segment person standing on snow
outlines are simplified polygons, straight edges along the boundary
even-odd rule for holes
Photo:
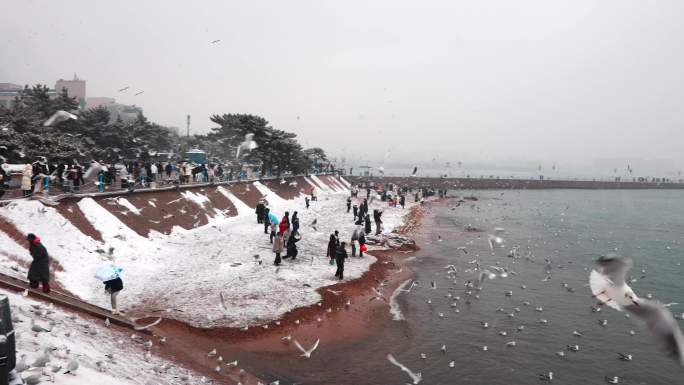
[[[365,248],[366,248],[366,240],[364,232],[359,227],[359,241],[358,239],[359,245],[359,257],[363,257],[363,253]]]
[[[33,168],[29,163],[26,163],[22,172],[21,187],[24,197],[29,197],[32,193],[32,184]]]
[[[337,271],[336,269],[335,277],[339,278],[339,280],[343,280],[343,276],[345,259],[348,257],[345,246],[346,246],[346,242],[342,242],[335,252],[335,262],[337,266]]]
[[[50,272],[48,252],[40,240],[35,234],[29,233],[26,239],[29,241],[29,252],[33,259],[30,266],[27,276],[30,288],[38,288],[40,282],[42,285],[42,290],[45,294],[50,292],[49,279]]]
[[[374,234],[379,235],[382,231],[382,218],[381,220],[382,211],[375,209],[373,214],[374,216],[374,220],[376,228],[376,233]]]
[[[274,222],[273,221],[270,225],[270,243],[273,243],[273,241],[276,236],[276,234],[278,230],[278,225]]]
[[[351,209],[352,202],[351,197],[348,197],[346,202],[347,204],[347,213],[349,213]]]
[[[269,215],[270,209],[266,207],[264,207],[263,217],[264,231],[265,234],[268,234],[268,230],[270,223]]]
[[[283,217],[280,222],[279,227],[280,232],[284,234],[286,230],[288,230],[290,227],[289,217],[289,213],[290,212],[286,211]]]
[[[355,204],[354,203],[353,208],[354,221],[356,221],[357,217],[359,213],[359,209],[357,205]]]
[[[306,195],[305,200],[306,209],[309,209],[310,205],[310,200],[308,196],[307,197]]]
[[[110,299],[112,310],[112,314],[119,314],[117,302],[117,297],[119,292],[123,290],[123,283],[120,277],[119,277],[103,282],[105,285],[105,292],[110,295]]]
[[[272,248],[275,255],[274,265],[279,266],[281,263],[281,252],[282,254],[284,248],[283,243],[283,234],[279,231],[273,240],[273,246]]]
[[[263,200],[259,200],[258,205],[257,203],[255,212],[257,216],[257,222],[258,224],[262,224],[264,220],[265,206],[264,202]]]
[[[297,211],[295,211],[292,216],[291,220],[292,228],[292,235],[297,235],[300,225]]]
[[[370,215],[366,214],[364,220],[365,227],[365,231],[366,235],[370,234],[372,231],[370,217]]]
[[[351,256],[354,257],[356,256],[356,243],[357,241],[358,243],[360,230],[357,226],[353,231],[351,237],[351,243],[350,241],[351,248],[351,252],[352,250]]]
[[[299,238],[296,233],[292,233],[287,240],[286,245],[286,257],[284,258],[292,258],[292,260],[294,260],[298,254],[298,250],[296,244],[296,243],[302,239],[300,235]]]
[[[326,257],[333,259],[335,258],[335,252],[337,248],[337,244],[335,235],[331,234],[327,248]]]

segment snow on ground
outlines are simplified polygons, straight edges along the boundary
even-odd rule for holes
[[[278,207],[284,207],[287,205],[287,201],[282,198],[275,193],[266,186],[261,183],[257,181],[253,183],[259,192],[263,195],[269,206]]]
[[[231,192],[223,187],[224,186],[219,186],[217,189],[220,193],[227,197],[235,207],[239,215],[247,215],[251,214],[255,211],[243,202],[238,198]]]
[[[136,207],[129,201],[122,197],[120,197],[116,199],[116,203],[124,207],[136,215],[141,215],[140,210]]]
[[[194,384],[205,383],[203,378],[190,371],[152,355],[146,357],[147,349],[144,344],[151,339],[154,346],[160,343],[159,338],[132,338],[130,333],[106,326],[104,321],[85,318],[65,312],[58,308],[0,288],[0,294],[9,296],[17,346],[17,364],[22,361],[21,355],[25,355],[24,362],[31,366],[47,347],[51,351],[46,373],[52,374],[55,385],[86,385],[185,384]],[[68,363],[75,359],[80,366],[74,375],[65,373]],[[42,368],[30,368],[18,374],[23,377],[43,372]],[[51,331],[36,333],[31,330],[31,319],[40,326]],[[42,383],[50,383],[50,377],[42,376]],[[52,368],[62,368],[53,373]]]
[[[206,204],[211,203],[210,199],[205,195],[188,190],[184,190],[186,191],[181,192],[181,194],[185,199],[194,203],[203,208]]]
[[[321,186],[321,190],[324,192],[330,192],[337,191],[332,188],[325,183],[319,178],[315,175],[310,175],[310,179],[314,182],[320,186]]]
[[[127,310],[144,308],[146,312],[165,311],[166,316],[200,327],[230,326],[234,327],[268,323],[296,308],[316,304],[321,298],[315,289],[336,283],[334,266],[330,266],[325,255],[329,236],[335,230],[340,230],[340,240],[349,242],[354,227],[352,213],[345,213],[348,190],[321,192],[308,210],[301,199],[285,200],[275,195],[267,186],[257,182],[253,186],[269,198],[271,210],[279,217],[286,211],[299,213],[302,240],[298,243],[299,255],[295,261],[287,260],[278,268],[273,265],[274,256],[268,235],[263,233],[263,225],[257,224],[254,211],[225,189],[218,187],[219,191],[230,199],[239,211],[236,217],[217,216],[207,225],[189,230],[176,228],[168,235],[154,233],[148,238],[140,236],[91,198],[84,198],[78,204],[85,216],[102,235],[104,243],[98,242],[82,234],[53,209],[32,201],[23,201],[0,212],[14,222],[21,231],[40,233],[49,251],[66,269],[57,277],[66,288],[91,303],[107,307],[109,302],[102,292],[102,284],[93,278],[96,268],[112,262],[123,268],[124,290],[119,297],[120,306]],[[389,207],[377,198],[369,208],[384,208],[384,231],[388,232],[401,223],[407,210]],[[376,259],[371,256],[350,259],[345,266],[345,281],[360,277]],[[36,221],[30,214],[42,209],[41,221]],[[220,304],[220,292],[226,297],[225,311]],[[114,247],[114,254],[96,252]],[[185,198],[195,201],[197,193]],[[316,231],[310,226],[317,219]]]
[[[20,259],[25,261],[30,262],[31,258],[28,256],[25,248],[18,244],[15,240],[11,238],[3,232],[0,232],[0,255],[7,256],[16,257]],[[8,266],[2,266],[3,269]]]

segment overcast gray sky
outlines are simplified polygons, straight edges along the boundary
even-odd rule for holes
[[[88,96],[111,96],[123,103],[141,105],[150,119],[165,125],[184,127],[186,114],[192,114],[194,130],[206,132],[211,125],[208,116],[217,113],[252,113],[266,117],[274,127],[297,133],[306,146],[320,146],[332,153],[354,158],[424,161],[435,157],[447,161],[530,161],[569,167],[601,158],[662,159],[673,167],[684,165],[682,100],[684,95],[684,25],[683,1],[548,1],[320,1],[42,1],[3,1],[0,17],[0,82],[53,84],[57,78],[71,78],[74,72],[87,81]],[[125,93],[116,91],[126,85],[132,88]]]

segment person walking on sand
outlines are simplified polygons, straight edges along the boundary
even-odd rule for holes
[[[265,206],[264,202],[263,200],[259,200],[258,205],[257,203],[255,212],[257,216],[257,222],[258,224],[262,224],[264,220]]]
[[[268,230],[270,224],[270,220],[269,215],[270,209],[266,207],[264,209],[263,219],[264,218],[263,222],[264,226],[264,233],[267,234],[269,233]]]
[[[273,241],[273,244],[272,249],[275,254],[275,256],[274,265],[279,266],[280,266],[281,262],[281,253],[283,252],[284,248],[283,234],[280,232],[278,232]]]
[[[342,242],[335,252],[335,262],[337,266],[337,271],[336,269],[335,277],[339,278],[339,280],[343,280],[343,277],[345,260],[348,256],[346,250],[346,243]]]
[[[327,248],[326,257],[333,259],[335,258],[335,251],[337,247],[336,238],[334,234],[331,234]]]
[[[295,233],[292,233],[288,239],[287,240],[286,249],[287,249],[285,258],[290,258],[294,260],[298,254],[298,250],[296,244],[298,242],[303,238]]]
[[[347,204],[347,213],[349,213],[351,209],[352,202],[351,197],[348,197],[346,202]]]
[[[50,273],[49,258],[48,252],[41,242],[39,237],[32,233],[29,233],[26,239],[29,243],[29,252],[33,259],[30,265],[27,276],[30,288],[38,288],[40,282],[42,285],[42,291],[45,293],[50,293],[49,278]]]
[[[103,282],[105,286],[105,292],[110,295],[110,299],[112,310],[112,314],[119,314],[117,299],[119,292],[123,290],[123,283],[119,275],[116,278]]]

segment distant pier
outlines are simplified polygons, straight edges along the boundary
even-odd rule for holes
[[[401,186],[407,186],[415,188],[450,189],[471,189],[475,190],[488,189],[591,189],[595,190],[604,189],[621,189],[625,190],[640,189],[684,189],[684,183],[672,182],[648,182],[614,181],[574,180],[547,180],[519,179],[473,178],[403,177],[381,176],[345,176],[346,179],[355,184],[372,183],[376,185],[383,185],[388,182]]]

